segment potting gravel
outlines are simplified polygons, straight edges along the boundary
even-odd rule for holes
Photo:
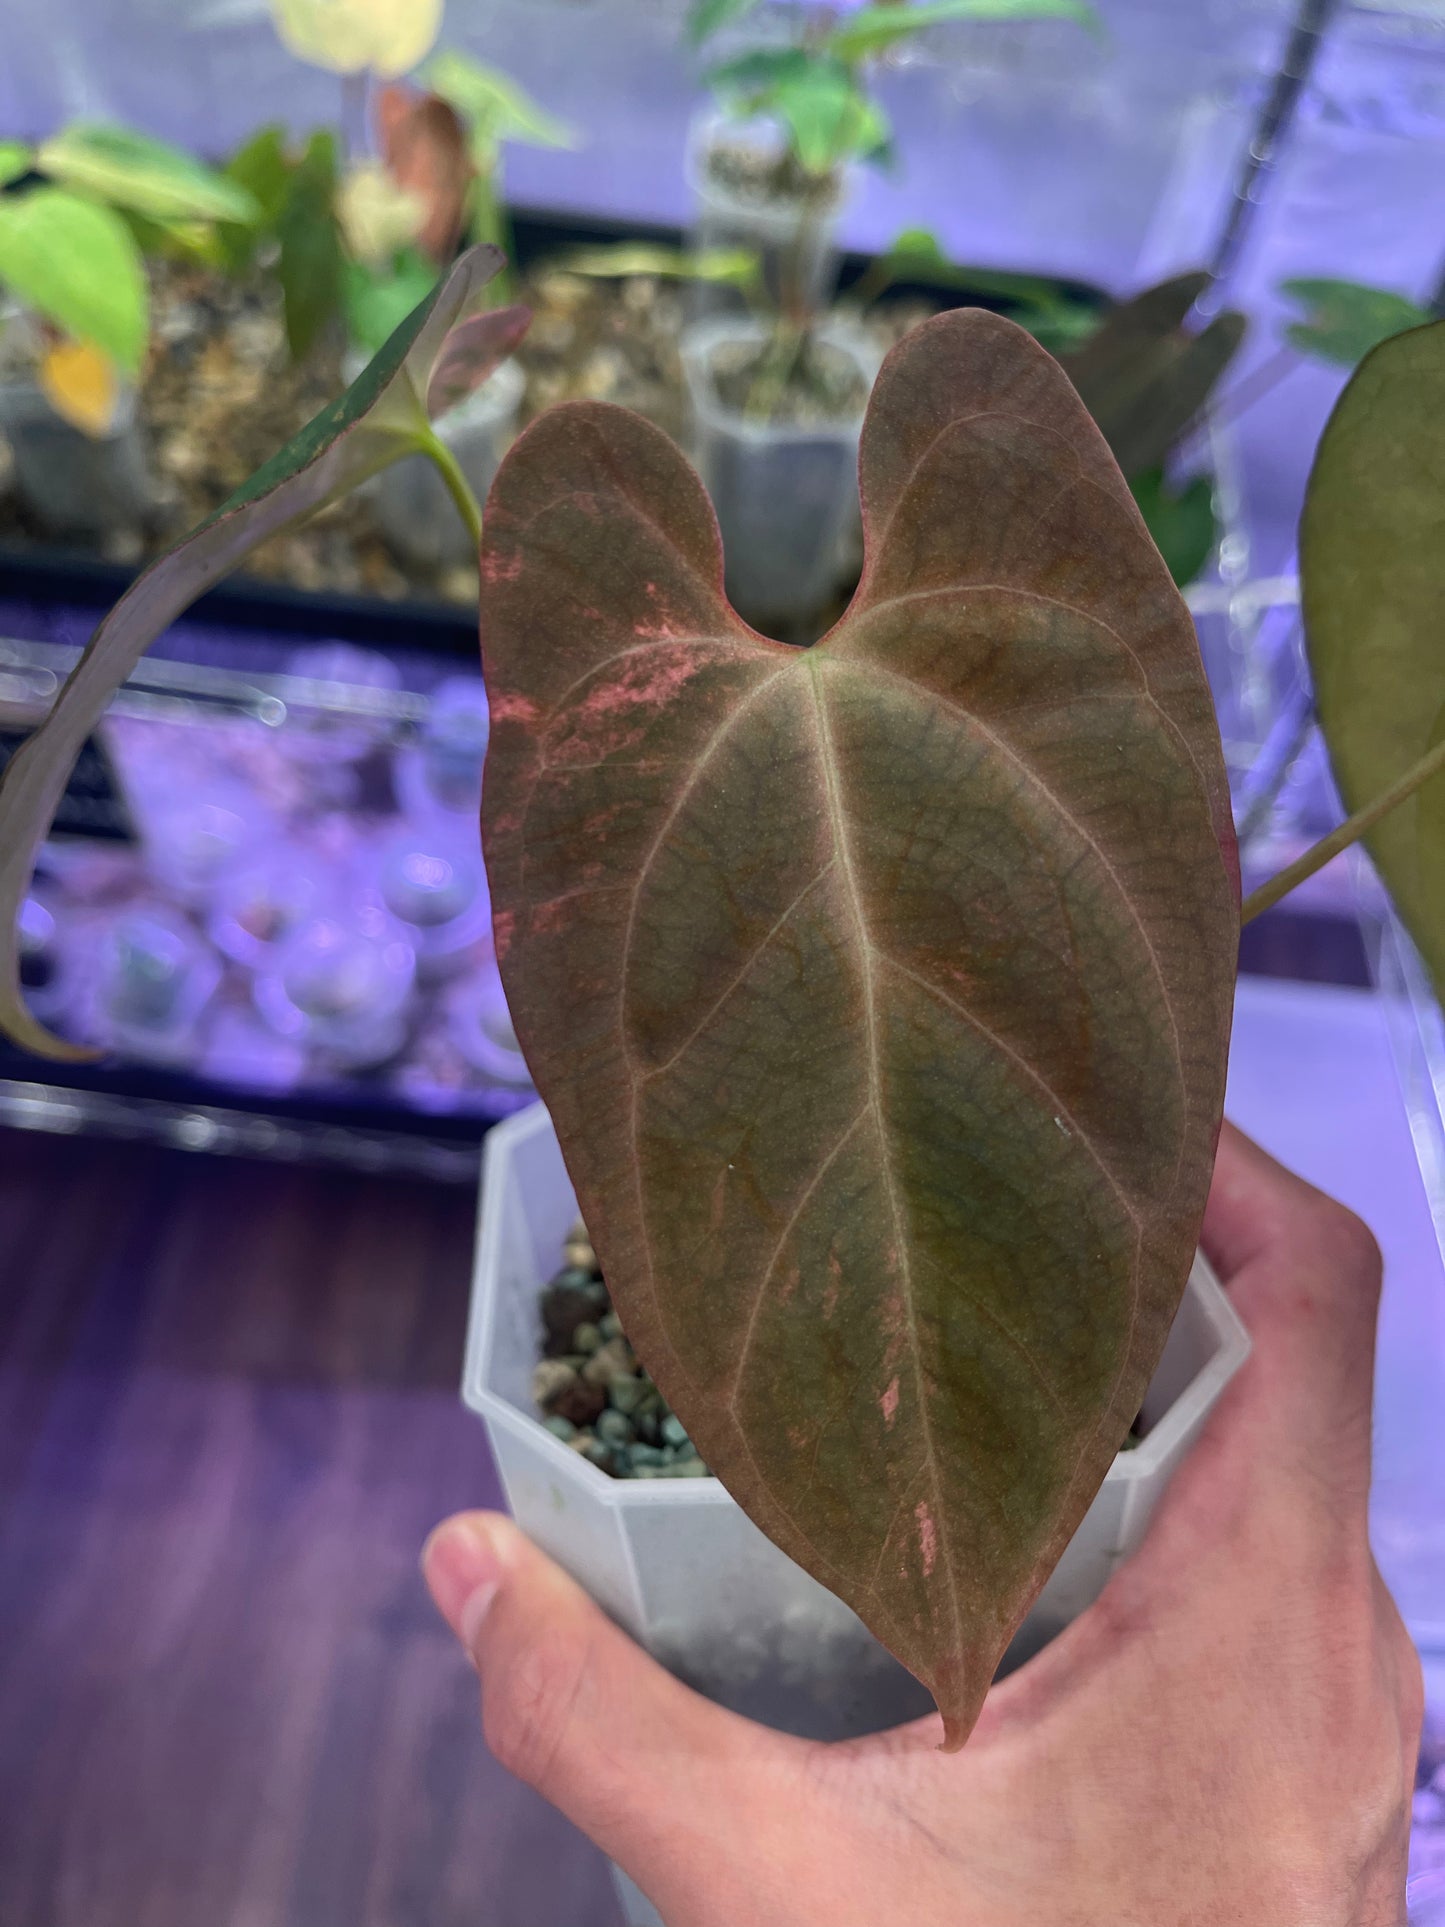
[[[683,1427],[637,1359],[620,1326],[584,1225],[579,1220],[568,1235],[562,1266],[539,1295],[543,1329],[543,1356],[533,1374],[532,1393],[547,1429],[610,1476],[637,1479],[707,1477],[709,1472]]]

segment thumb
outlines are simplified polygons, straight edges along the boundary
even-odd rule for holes
[[[712,1704],[668,1674],[603,1614],[585,1593],[503,1516],[472,1512],[449,1519],[432,1534],[423,1553],[423,1570],[435,1603],[464,1646],[482,1678],[483,1724],[490,1750],[502,1765],[553,1803],[654,1896],[683,1879],[689,1887],[710,1877],[718,1811],[738,1814],[758,1804],[760,1789],[792,1743]]]

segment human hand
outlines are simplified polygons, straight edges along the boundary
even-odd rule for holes
[[[1159,1507],[1145,1542],[1086,1613],[1037,1657],[994,1688],[965,1750],[945,1757],[937,1717],[832,1747],[779,1735],[711,1705],[659,1668],[503,1517],[466,1514],[438,1528],[423,1557],[433,1595],[480,1670],[485,1731],[496,1758],[558,1806],[636,1880],[672,1927],[1037,1927],[1400,1927],[1422,1697],[1418,1661],[1369,1551],[1367,1529],[1374,1332],[1381,1262],[1366,1227],[1226,1125],[1204,1230],[1204,1242],[1255,1344]]]

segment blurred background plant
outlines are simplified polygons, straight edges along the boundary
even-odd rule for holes
[[[139,380],[147,352],[150,308],[145,260],[148,255],[217,260],[222,227],[255,222],[260,207],[243,182],[216,171],[170,145],[120,126],[76,122],[40,144],[0,143],[0,223],[0,286],[21,319],[20,346],[49,402],[66,421],[90,434],[105,433],[114,419],[122,386]]]

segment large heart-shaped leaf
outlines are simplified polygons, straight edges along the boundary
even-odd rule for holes
[[[1113,309],[1085,343],[1062,362],[1127,476],[1162,466],[1181,433],[1194,422],[1242,343],[1246,329],[1245,317],[1232,311],[1218,314],[1196,335],[1184,329],[1185,317],[1208,285],[1209,275],[1198,271],[1163,282]]]
[[[519,1038],[547,1103],[624,1326],[708,1462],[767,1534],[848,1602],[937,1696],[951,1746],[966,1736],[1007,1641],[1083,1515],[1138,1407],[1190,1270],[1221,1112],[1237,932],[1237,870],[1220,744],[1191,623],[1098,432],[1055,363],[1011,322],[965,310],[918,327],[888,356],[870,404],[860,457],[867,564],[851,609],[815,648],[793,651],[749,630],[724,602],[719,531],[698,479],[666,437],[622,410],[583,402],[547,413],[513,447],[490,494],[482,557],[483,652],[493,720],[483,811],[498,953]]]
[[[1373,801],[1438,741],[1445,689],[1445,322],[1395,336],[1367,354],[1341,395],[1321,438],[1308,485],[1299,538],[1302,603],[1318,712],[1340,793],[1351,812]],[[1436,776],[1384,818],[1368,836],[1369,848],[1441,994],[1445,996],[1445,895],[1440,891],[1439,792],[1445,776]]]
[[[443,284],[408,318],[342,397],[325,409],[221,507],[137,578],[96,631],[42,727],[12,757],[0,785],[0,1028],[17,1041],[47,1055],[74,1058],[89,1054],[53,1037],[29,1015],[20,992],[16,932],[38,845],[47,831],[77,755],[113,693],[152,642],[194,599],[221,579],[262,542],[315,513],[415,446],[427,429],[429,391],[443,369],[443,389],[455,398],[464,366],[474,387],[516,342],[515,309],[501,317],[489,359],[467,318],[503,260],[497,250],[477,247],[461,258]],[[462,338],[458,354],[450,347],[454,331]]]

